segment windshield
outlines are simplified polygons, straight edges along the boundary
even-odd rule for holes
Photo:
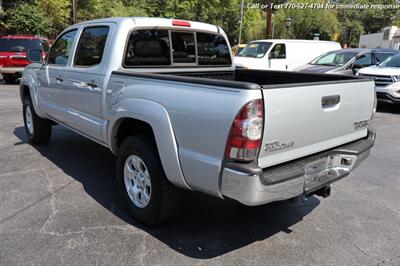
[[[335,66],[339,67],[344,65],[348,62],[358,54],[357,52],[341,51],[333,51],[335,52],[330,52],[319,57],[314,60],[309,64],[314,65],[318,65]]]
[[[39,49],[43,51],[47,51],[48,47],[48,43],[44,40],[34,39],[36,40],[22,39],[9,39],[3,38],[5,39],[0,39],[0,52],[27,52],[28,50],[35,49]]]
[[[384,61],[389,57],[394,55],[397,53],[388,53],[384,52],[386,53],[376,53],[374,54],[376,62],[377,63],[383,62]]]
[[[382,67],[400,67],[400,54],[399,54],[392,56],[388,58],[377,66]]]
[[[243,49],[237,56],[241,57],[245,57],[262,58],[266,53],[271,46],[273,44],[270,42],[254,42],[247,44]]]

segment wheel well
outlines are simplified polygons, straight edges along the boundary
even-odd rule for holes
[[[30,97],[28,98],[32,97],[30,95],[30,91],[28,86],[24,85],[23,84],[20,88],[20,94],[22,101],[23,99],[24,101],[25,97]]]
[[[126,118],[124,119],[123,119],[119,122],[116,123],[119,124],[119,125],[114,135],[114,137],[116,141],[116,147],[119,148],[124,140],[128,137],[136,134],[140,134],[145,135],[149,137],[154,141],[155,141],[155,139],[152,127],[147,123],[140,120],[130,118]]]

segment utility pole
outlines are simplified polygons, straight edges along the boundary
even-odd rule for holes
[[[266,26],[266,38],[268,39],[272,39],[272,8],[273,0],[267,0],[267,8],[266,12],[267,17]]]
[[[244,0],[242,0],[241,3],[240,18],[239,34],[238,45],[242,44],[241,43],[242,28],[243,22],[243,14],[244,4]]]
[[[77,20],[77,0],[72,0],[72,24],[76,24]]]

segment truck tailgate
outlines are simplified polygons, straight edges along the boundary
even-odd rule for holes
[[[325,83],[303,84],[297,84],[270,86],[264,86],[263,91],[265,114],[264,132],[261,151],[258,160],[259,166],[263,168],[275,165],[312,154],[325,150],[365,137],[367,133],[368,124],[373,110],[375,94],[373,81],[361,80],[354,80]]]

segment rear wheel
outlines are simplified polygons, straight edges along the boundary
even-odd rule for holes
[[[3,74],[3,77],[6,84],[15,84],[16,82],[16,76],[13,74]]]
[[[39,117],[36,113],[33,107],[31,99],[29,97],[25,97],[23,105],[23,115],[25,130],[29,141],[35,144],[40,144],[47,143],[51,136],[51,121]]]
[[[138,220],[147,225],[157,225],[166,222],[175,216],[178,212],[182,202],[180,189],[170,183],[164,173],[155,143],[145,136],[130,136],[122,144],[117,159],[117,179],[120,192],[132,215]]]

